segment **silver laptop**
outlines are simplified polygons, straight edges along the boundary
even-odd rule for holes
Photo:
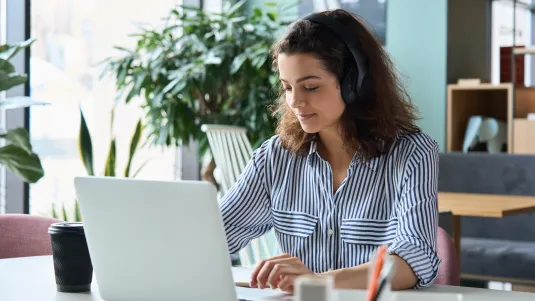
[[[217,202],[216,190],[211,184],[198,181],[157,181],[113,178],[109,177],[76,177],[75,187],[95,275],[101,297],[107,301],[122,300],[141,300],[234,301],[238,300],[232,274],[226,239]]]

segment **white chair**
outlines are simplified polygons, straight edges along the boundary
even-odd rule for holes
[[[214,176],[220,175],[217,178],[220,185],[220,196],[222,196],[231,188],[245,168],[252,156],[253,150],[246,134],[246,129],[241,127],[224,125],[202,125],[201,130],[206,133],[212,154],[217,167]],[[241,250],[239,254],[242,266],[253,266],[263,259],[271,257],[280,254],[275,236],[272,229],[267,234],[251,241],[248,246]]]

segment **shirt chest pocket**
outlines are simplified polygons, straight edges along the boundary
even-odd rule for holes
[[[397,225],[397,219],[384,220],[362,219],[343,219],[340,230],[340,236],[342,241],[349,244],[368,245],[374,245],[378,246],[387,244],[393,241],[396,235]]]
[[[274,227],[276,231],[282,234],[287,235],[304,238],[309,237],[315,231],[318,220],[318,217],[307,213],[294,211],[287,211],[272,209],[273,221]]]

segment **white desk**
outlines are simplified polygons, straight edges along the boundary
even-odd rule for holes
[[[102,301],[98,293],[98,288],[94,278],[91,292],[77,294],[56,292],[53,265],[51,256],[34,257],[0,260],[0,301],[34,300],[45,301]],[[422,301],[426,300],[441,301],[491,301],[495,300],[522,301],[535,300],[535,294],[516,292],[497,291],[473,288],[436,285],[423,291],[412,291],[396,292],[396,301]],[[242,288],[237,288],[239,298],[262,300],[274,300],[283,301],[292,299],[277,291]],[[339,301],[350,301],[365,300],[365,291],[341,290],[337,292]],[[247,281],[250,270],[237,268],[232,270],[236,281]],[[456,294],[462,294],[462,300],[456,299]],[[380,301],[393,301],[389,297]]]

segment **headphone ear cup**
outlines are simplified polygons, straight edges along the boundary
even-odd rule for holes
[[[361,101],[366,101],[372,97],[373,97],[372,85],[371,81],[370,77],[371,78],[369,74],[368,74],[363,78],[361,87],[359,91],[359,99],[363,100]]]
[[[357,70],[354,68],[349,68],[348,72],[346,73],[341,82],[341,91],[343,100],[347,104],[351,104],[357,101],[360,93],[357,93]]]

